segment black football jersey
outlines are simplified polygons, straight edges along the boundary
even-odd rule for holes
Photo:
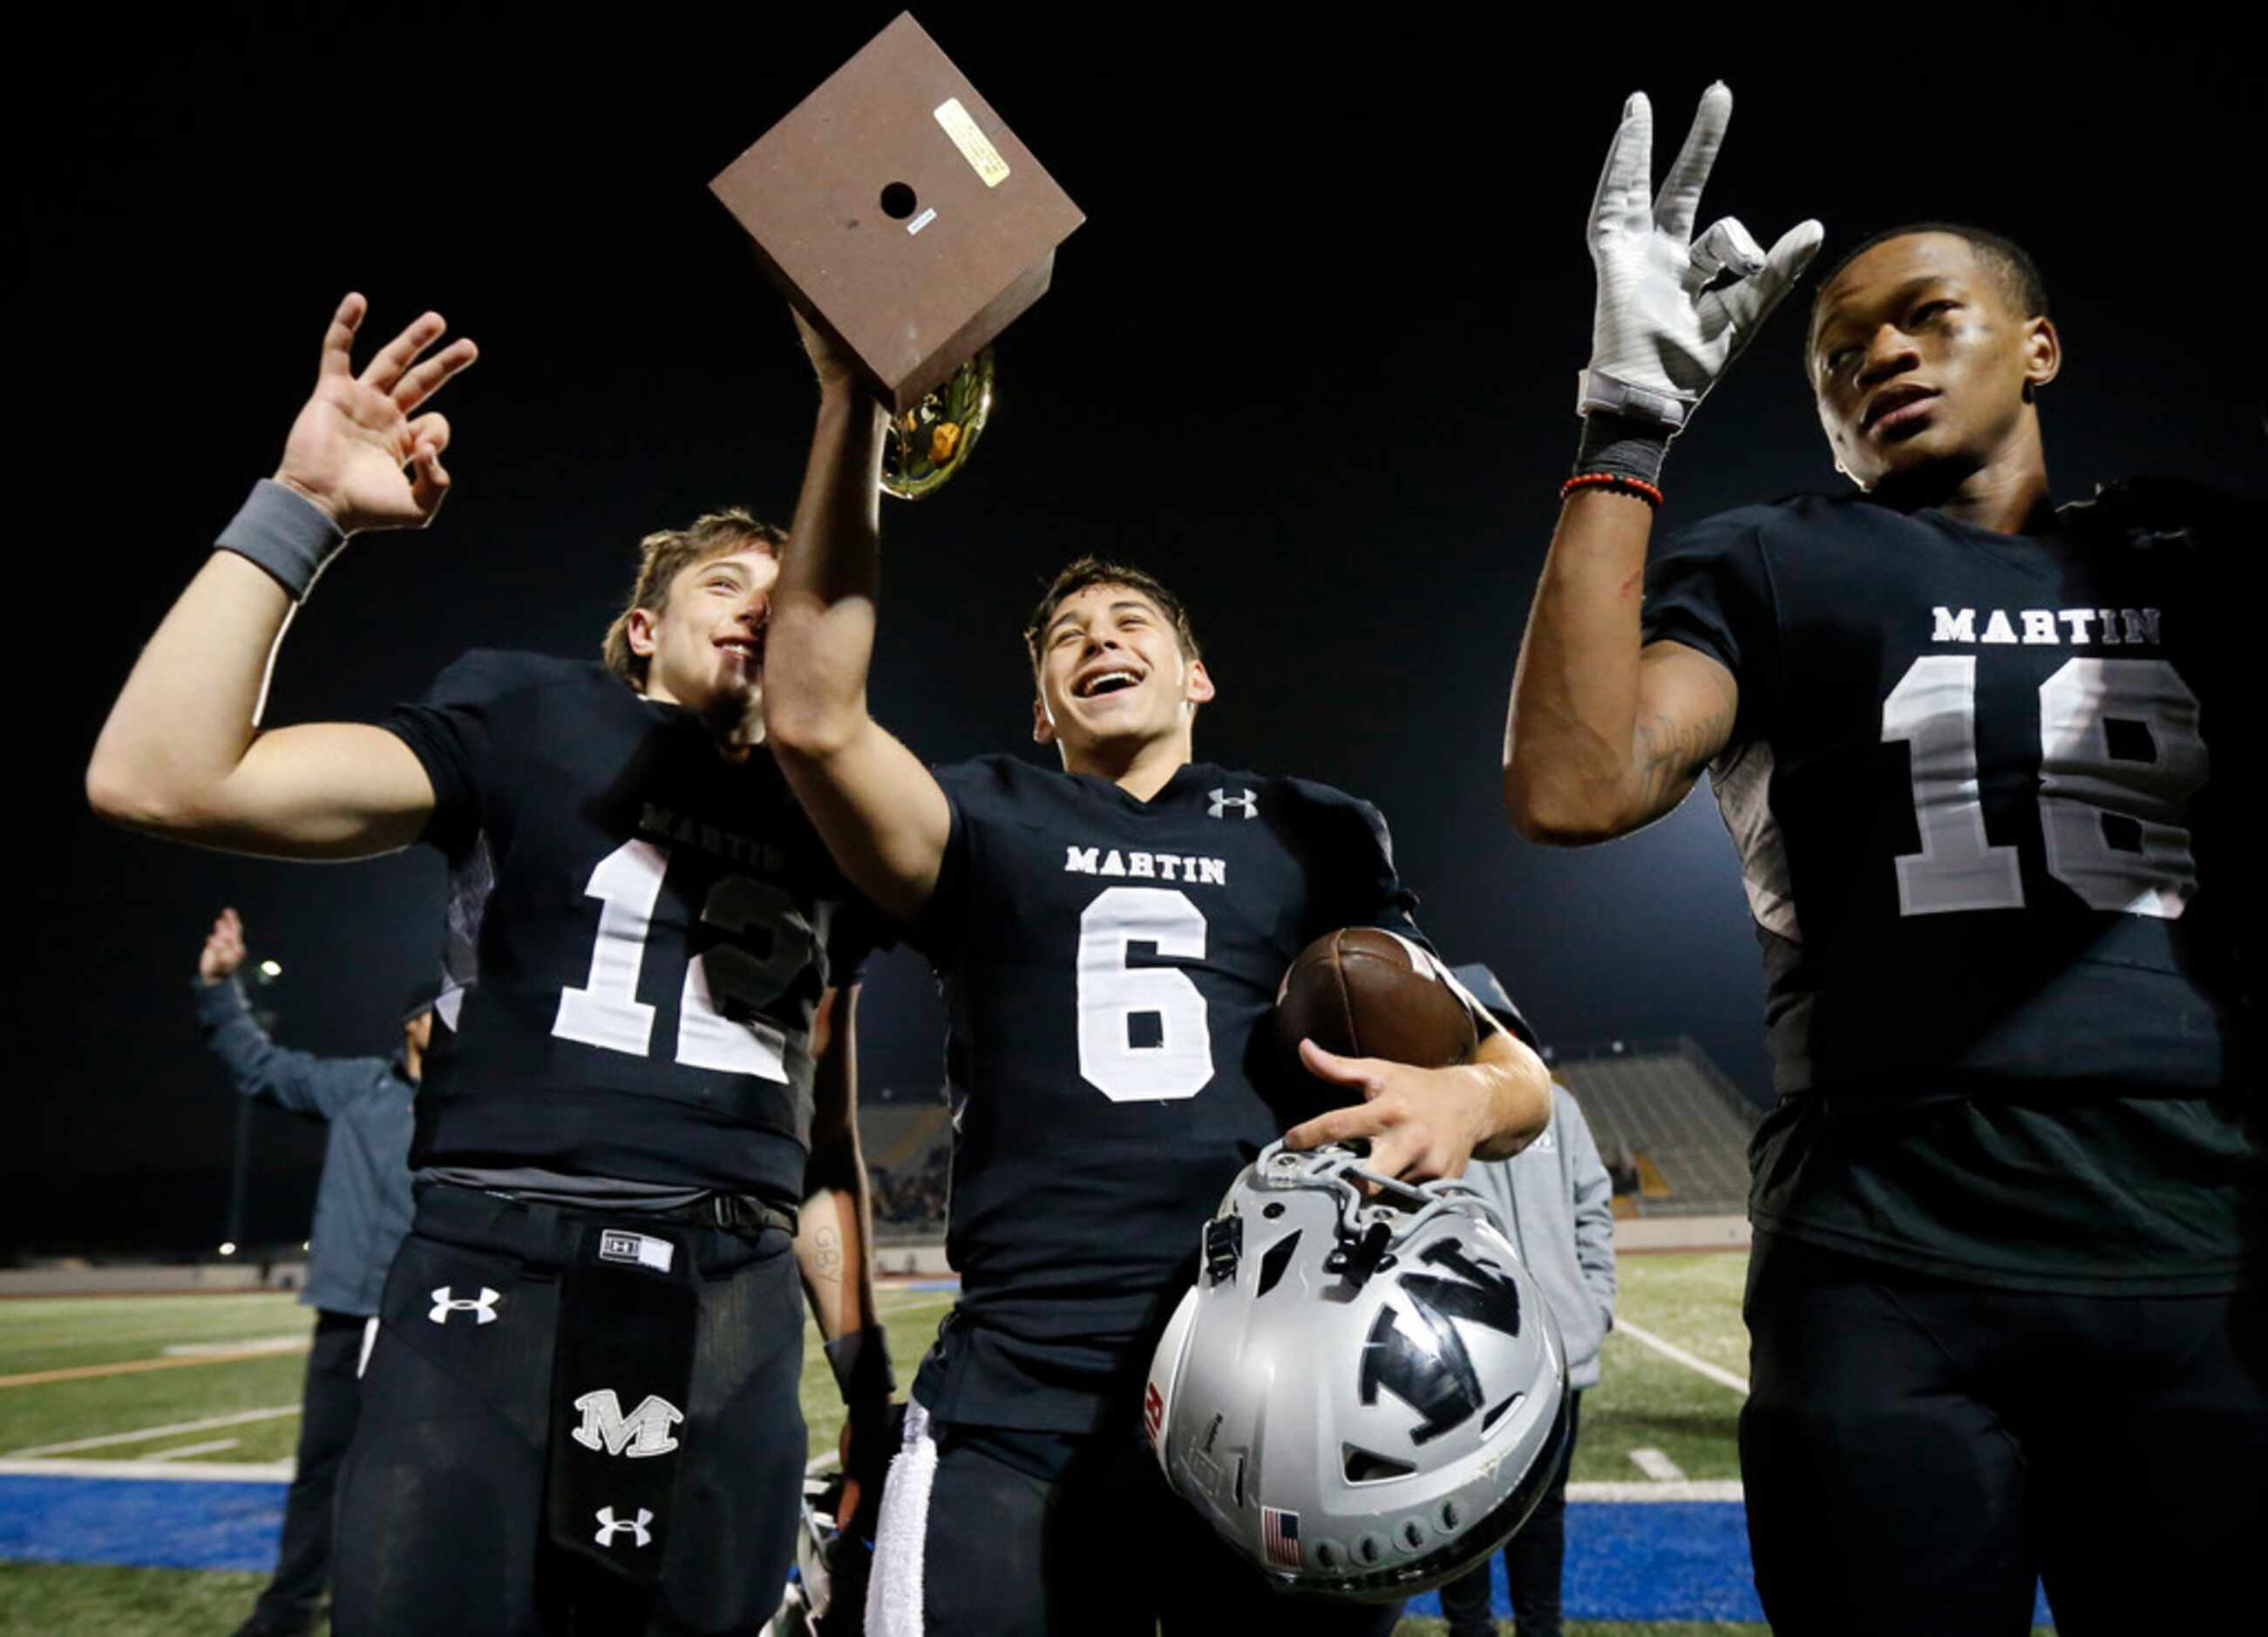
[[[2232,685],[2227,564],[2255,541],[2205,538],[2235,513],[2218,504],[2167,509],[2162,492],[2121,490],[2061,513],[2052,533],[2007,537],[1930,510],[1907,514],[1860,498],[1804,498],[1730,512],[1682,532],[1658,548],[1647,574],[1644,631],[1712,654],[1737,675],[1739,720],[1711,781],[1739,852],[1767,971],[1767,1015],[1779,1090],[1876,1093],[1904,1113],[1843,1127],[1813,1099],[1790,1097],[1759,1137],[1756,1217],[1972,1272],[2061,1268],[2090,1281],[2230,1264],[2233,1227],[2222,1206],[2147,1201],[2162,1174],[2230,1195],[2245,1145],[2218,1099],[2239,1086],[2248,1014],[2239,948],[2250,868],[2238,852],[2232,771],[2250,763],[2251,701]],[[2090,1176],[2053,1157],[2073,1149],[2111,1152]],[[2043,1246],[2089,1215],[2097,1225],[2066,1254]],[[1975,1217],[1975,1242],[1946,1243],[1947,1224]]]
[[[1241,1167],[1289,1126],[1351,1098],[1307,1074],[1276,1040],[1271,1007],[1285,970],[1312,939],[1346,925],[1374,925],[1418,938],[1377,810],[1322,785],[1192,763],[1145,803],[1110,782],[990,756],[939,771],[953,812],[950,841],[936,892],[912,938],[937,966],[948,1010],[947,1070],[956,1122],[948,1250],[963,1293],[917,1390],[942,1419],[1075,1433],[1132,1416],[1154,1331],[1189,1280],[1201,1228]]]
[[[482,1169],[534,1167],[585,1176],[761,1195],[788,1206],[800,1202],[813,1106],[811,1027],[822,989],[855,980],[865,918],[765,751],[734,764],[718,754],[705,726],[683,708],[642,698],[600,665],[476,650],[449,667],[421,703],[399,706],[387,724],[421,759],[437,797],[424,839],[446,854],[451,871],[442,997],[420,1094],[412,1165]]]

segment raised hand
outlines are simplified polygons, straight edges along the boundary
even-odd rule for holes
[[[824,393],[830,389],[857,389],[861,385],[857,372],[842,345],[811,322],[801,311],[791,306],[791,315]]]
[[[460,338],[431,358],[417,360],[444,333],[446,323],[435,312],[422,315],[377,352],[358,376],[351,366],[352,344],[368,306],[364,296],[352,292],[342,299],[325,335],[316,388],[293,423],[276,479],[320,507],[349,535],[364,529],[422,527],[430,522],[446,497],[451,480],[440,460],[451,439],[448,422],[438,412],[417,413],[419,407],[452,377],[475,361],[478,350],[469,339]]]
[[[1652,194],[1652,119],[1649,101],[1642,92],[1629,98],[1598,185],[1589,223],[1589,247],[1597,274],[1593,355],[1581,383],[1580,409],[1600,409],[1677,430],[1745,346],[1817,251],[1823,231],[1816,220],[1805,220],[1784,234],[1767,255],[1736,218],[1724,218],[1693,240],[1700,195],[1728,128],[1733,93],[1719,81],[1704,93],[1688,137],[1658,195]],[[1722,273],[1733,282],[1708,288]]]
[[[245,958],[246,951],[241,922],[233,908],[225,908],[215,922],[201,952],[198,963],[198,978],[209,984],[223,981],[233,975]]]

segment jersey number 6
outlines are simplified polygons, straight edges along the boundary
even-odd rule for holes
[[[1205,999],[1186,973],[1167,966],[1129,966],[1130,946],[1138,941],[1153,945],[1159,956],[1201,959],[1206,952],[1207,926],[1202,913],[1183,892],[1160,888],[1120,886],[1103,890],[1082,912],[1076,964],[1079,1056],[1081,1076],[1115,1102],[1167,1101],[1193,1097],[1214,1075]],[[1143,1031],[1156,1036],[1155,1043],[1134,1043],[1136,1019],[1154,1020]]]

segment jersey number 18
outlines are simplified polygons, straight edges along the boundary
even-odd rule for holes
[[[2186,818],[2187,801],[2207,780],[2207,753],[2199,731],[2199,704],[2173,667],[2163,660],[2073,658],[2038,688],[2041,756],[2038,799],[2048,871],[2093,909],[2172,919],[2179,918],[2198,883]],[[2016,846],[1988,843],[1980,794],[1975,726],[1976,657],[1933,654],[1915,660],[1884,702],[1881,739],[1909,743],[1920,851],[1896,860],[1902,915],[1974,910],[2021,909],[2025,902]],[[2146,742],[2114,746],[2113,724],[2139,727]]]

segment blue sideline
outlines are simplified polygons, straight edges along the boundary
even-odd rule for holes
[[[1563,1604],[1566,1619],[1606,1620],[1719,1619],[1761,1622],[1764,1617],[1754,1589],[1743,1508],[1740,1501],[1629,1502],[1570,1501],[1568,1507]],[[1499,1553],[1492,1561],[1492,1612],[1502,1619],[1512,1617],[1504,1560]],[[1439,1618],[1442,1611],[1437,1592],[1410,1600],[1407,1614]],[[2036,1593],[2035,1625],[2046,1625],[2050,1619],[2043,1591]]]
[[[266,1571],[273,1568],[286,1486],[279,1482],[99,1478],[0,1474],[0,1560]],[[1628,1620],[1692,1619],[1762,1620],[1754,1590],[1742,1505],[1737,1502],[1573,1502],[1569,1503],[1565,1605],[1569,1619]],[[1501,1556],[1493,1564],[1493,1611],[1510,1617]],[[1440,1617],[1439,1594],[1426,1594],[1409,1604],[1410,1615]],[[2037,1602],[2036,1624],[2049,1619],[2043,1595]]]
[[[273,1570],[287,1486],[281,1482],[96,1478],[0,1474],[0,1560],[207,1569]]]

